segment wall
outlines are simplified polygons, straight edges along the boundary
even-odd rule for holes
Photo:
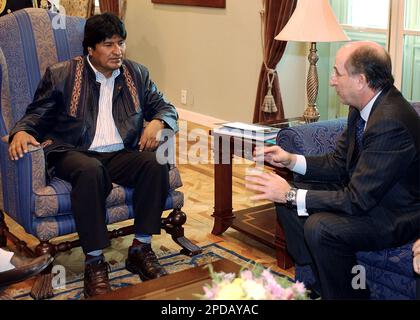
[[[277,66],[277,70],[279,77],[281,91],[285,114],[286,118],[301,116],[306,106],[307,101],[306,94],[306,78],[308,65],[307,58],[309,48],[305,43],[289,42],[287,45],[284,55]]]
[[[127,54],[129,58],[144,64],[149,68],[152,77],[162,92],[178,107],[224,120],[252,121],[258,77],[262,61],[260,33],[260,19],[259,12],[263,6],[261,0],[227,0],[227,9],[218,9],[187,6],[162,5],[152,4],[150,0],[128,0],[126,23],[128,33]],[[305,66],[306,54],[304,45],[290,44],[287,50],[287,55],[278,66],[285,109],[286,117],[301,115],[304,108],[305,84]],[[187,105],[181,105],[181,89],[187,90]]]

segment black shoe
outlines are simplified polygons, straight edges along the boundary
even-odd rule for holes
[[[320,291],[319,287],[316,282],[314,283],[310,283],[312,284],[305,285],[307,290],[309,291],[308,297],[312,300],[316,300],[321,299]]]
[[[15,268],[4,272],[0,272],[0,287],[7,286],[17,282],[23,281],[36,275],[43,271],[53,260],[53,258],[51,255],[47,254],[34,258],[29,258],[22,256],[20,256],[15,253],[11,259],[10,263],[15,266]]]
[[[126,260],[126,269],[134,274],[138,274],[143,281],[152,279],[159,278],[168,274],[164,268],[160,264],[150,244],[142,244],[129,247],[128,256]]]
[[[321,299],[320,293],[319,295],[315,290],[311,290],[310,288],[309,292],[310,290],[309,296],[308,294],[309,299],[313,300],[317,300]]]

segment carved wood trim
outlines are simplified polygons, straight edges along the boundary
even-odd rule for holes
[[[222,8],[226,8],[226,0],[152,0],[152,3],[161,4],[185,5],[190,6],[200,6],[205,7]]]

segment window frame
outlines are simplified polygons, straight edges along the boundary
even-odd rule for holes
[[[409,35],[414,36],[420,36],[420,30],[405,29],[405,0],[390,0],[388,25],[387,29],[377,28],[363,28],[346,24],[340,24],[344,30],[348,31],[372,33],[385,34],[387,41],[387,49],[390,54],[393,67],[393,71],[395,79],[395,86],[400,90],[402,85],[404,53],[403,54],[405,36]]]

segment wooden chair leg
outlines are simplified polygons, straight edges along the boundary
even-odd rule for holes
[[[186,214],[179,209],[174,209],[166,218],[162,218],[161,226],[166,232],[170,234],[175,242],[182,247],[181,253],[189,256],[193,256],[198,254],[202,252],[202,249],[198,246],[194,244],[188,239],[184,235],[184,229],[182,226],[186,221]]]
[[[38,275],[30,293],[31,297],[36,300],[45,299],[53,298],[52,276],[51,272],[53,267],[52,264],[42,272]],[[47,253],[54,257],[56,251],[55,246],[47,241],[46,242],[42,242],[36,247],[35,251],[37,256],[39,256]]]
[[[29,257],[33,257],[35,256],[33,252],[27,245],[25,241],[22,241],[9,231],[5,221],[5,216],[4,212],[0,208],[0,247],[4,247],[7,246],[7,240],[10,240],[16,247],[19,253],[23,253],[25,255]]]

